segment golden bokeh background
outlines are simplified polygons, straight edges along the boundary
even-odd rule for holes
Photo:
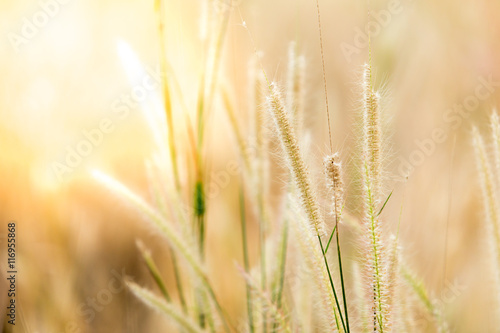
[[[0,170],[1,270],[5,275],[7,222],[16,221],[18,228],[18,324],[13,332],[74,332],[102,332],[170,332],[170,323],[146,308],[126,290],[113,295],[113,299],[90,320],[78,310],[107,287],[116,272],[124,271],[140,284],[154,288],[134,243],[140,238],[150,246],[169,285],[173,283],[168,251],[162,240],[122,203],[114,198],[89,175],[96,168],[110,174],[150,201],[145,164],[157,148],[143,107],[132,108],[127,116],[120,118],[113,105],[133,88],[119,53],[119,43],[127,43],[145,68],[155,71],[159,65],[158,23],[153,1],[124,0],[0,1]],[[370,3],[372,14],[396,8],[372,33],[372,63],[376,71],[377,87],[382,85],[388,134],[387,188],[395,192],[386,209],[387,229],[395,234],[401,207],[400,238],[407,260],[437,298],[449,299],[450,283],[462,286],[445,308],[454,332],[496,332],[493,303],[483,207],[471,142],[472,125],[488,132],[487,118],[500,101],[500,19],[500,4],[493,1],[374,0]],[[221,59],[220,82],[230,90],[242,126],[248,118],[248,65],[257,48],[262,54],[262,64],[270,78],[283,84],[286,76],[288,44],[294,39],[307,64],[307,94],[304,127],[310,141],[309,162],[313,176],[320,183],[322,158],[329,150],[315,1],[309,0],[241,0],[233,7]],[[341,151],[347,171],[354,163],[357,150],[361,71],[370,54],[359,33],[368,25],[368,1],[337,0],[320,1],[333,146]],[[217,102],[206,124],[208,133],[209,182],[221,188],[208,202],[208,264],[212,281],[232,319],[245,314],[244,285],[234,262],[242,263],[237,201],[239,175],[231,174],[227,185],[220,175],[239,156],[226,114]],[[225,0],[166,1],[166,53],[184,96],[185,105],[175,104],[174,119],[178,133],[179,157],[184,160],[189,143],[185,125],[186,117],[195,118],[197,93],[204,62],[203,21],[204,2],[225,7]],[[112,128],[71,171],[62,173],[54,163],[65,163],[68,153],[86,138],[84,133],[100,127],[103,119],[109,119]],[[450,108],[475,94],[483,79],[492,81],[492,89],[453,130],[444,118]],[[427,142],[436,128],[447,129],[447,140],[439,144],[409,176],[400,172],[403,159],[418,158],[419,143]],[[277,165],[273,185],[273,204],[278,206],[284,182]],[[357,207],[355,172],[346,171],[353,215]],[[250,222],[251,262],[256,262],[258,233],[255,222]],[[4,278],[0,283],[0,313],[4,319],[6,296]],[[357,53],[346,56],[345,45],[357,46]],[[53,11],[45,24],[39,13]],[[161,96],[159,88],[148,93]]]

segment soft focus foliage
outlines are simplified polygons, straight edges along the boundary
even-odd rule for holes
[[[492,215],[498,209],[500,165],[498,117],[492,116],[493,107],[500,105],[500,3],[489,1],[320,1],[331,137],[328,131],[315,0],[39,1],[30,0],[0,2],[0,268],[2,277],[6,271],[6,224],[13,219],[18,224],[19,300],[17,329],[20,332],[170,332],[182,326],[189,331],[199,331],[199,314],[205,317],[210,331],[211,316],[219,332],[227,316],[230,330],[249,331],[247,306],[250,298],[256,332],[260,332],[262,313],[266,313],[268,330],[337,326],[338,314],[325,310],[336,307],[320,246],[326,246],[340,211],[339,232],[352,333],[372,326],[374,312],[367,296],[375,284],[379,306],[374,316],[386,315],[387,327],[399,333],[411,327],[413,332],[494,332],[499,325],[498,230]],[[324,156],[338,152],[334,160],[342,161],[343,191],[339,199],[330,191],[324,176]],[[366,274],[379,254],[369,253],[366,245],[378,242],[380,236],[384,246],[383,286]],[[343,306],[336,245],[334,235],[327,256],[343,314]],[[167,302],[135,240],[143,240],[174,305]],[[284,138],[267,107],[284,107],[274,118],[278,124],[286,118],[296,137]],[[381,115],[374,129],[363,125],[364,113],[375,102]],[[366,183],[377,191],[370,217],[376,224],[365,224],[370,204],[366,203]],[[241,220],[246,222],[248,270],[244,263]],[[6,282],[0,282],[0,313],[4,319]],[[138,300],[145,299],[149,306],[169,313],[167,319]],[[171,120],[165,112],[167,91],[171,104]],[[159,9],[163,15],[164,35],[159,34]],[[370,87],[363,72],[371,64]],[[367,137],[376,136],[380,140],[367,146]],[[332,196],[344,206],[332,209]],[[308,169],[297,173],[293,165]],[[175,141],[176,156],[169,154]],[[378,233],[366,234],[367,226]]]

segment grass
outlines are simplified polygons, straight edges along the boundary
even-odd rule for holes
[[[490,118],[491,134],[491,138],[493,150],[493,162],[489,156],[484,138],[480,133],[477,127],[473,127],[473,146],[475,151],[477,166],[482,192],[482,201],[484,205],[485,227],[487,231],[487,237],[490,248],[490,261],[492,269],[494,275],[491,279],[496,282],[493,288],[493,292],[496,296],[494,301],[495,315],[498,316],[500,308],[500,240],[499,201],[498,197],[500,189],[499,179],[500,169],[498,164],[500,153],[498,141],[500,130],[498,115],[494,109]]]
[[[205,48],[205,64],[200,77],[196,106],[196,122],[188,121],[189,135],[187,157],[189,167],[185,179],[181,178],[178,166],[180,153],[176,142],[172,99],[185,97],[172,96],[167,78],[162,83],[169,145],[173,188],[176,207],[180,201],[187,210],[168,210],[165,201],[172,200],[157,189],[157,209],[115,180],[99,172],[93,173],[97,179],[154,225],[172,249],[179,305],[173,298],[150,252],[141,244],[139,249],[150,274],[162,294],[163,300],[147,289],[131,283],[128,288],[144,303],[164,314],[184,331],[193,332],[246,331],[253,332],[412,332],[411,317],[423,307],[430,315],[438,332],[449,331],[445,311],[433,306],[433,296],[410,270],[399,244],[399,234],[392,238],[383,213],[394,192],[387,193],[382,170],[384,166],[381,98],[374,86],[371,54],[364,68],[361,100],[363,104],[362,135],[355,140],[361,143],[360,161],[362,202],[359,214],[347,212],[346,203],[353,199],[344,190],[341,153],[333,153],[334,146],[328,100],[327,81],[319,1],[316,1],[326,115],[331,152],[324,159],[325,174],[324,183],[330,189],[327,207],[318,199],[323,193],[313,184],[309,157],[299,142],[303,137],[306,87],[305,58],[297,54],[297,43],[291,43],[285,98],[280,83],[268,81],[268,76],[256,53],[249,85],[253,91],[250,116],[256,126],[244,126],[249,122],[239,110],[230,91],[219,83],[219,69],[232,7],[212,16],[216,28],[209,30]],[[233,132],[241,166],[238,188],[239,223],[241,234],[242,267],[240,273],[245,289],[246,313],[237,318],[229,318],[211,281],[207,268],[206,254],[207,228],[216,221],[208,220],[207,178],[206,133],[210,118],[208,114],[219,107],[226,111],[229,126]],[[500,268],[500,239],[497,202],[498,186],[493,170],[500,171],[500,131],[498,115],[492,115],[492,139],[495,155],[494,163],[489,162],[484,142],[478,131],[474,129],[474,141],[491,239],[495,262]],[[278,213],[268,195],[271,184],[271,164],[284,162],[286,185],[281,197],[283,212]],[[160,41],[162,69],[167,70],[162,16],[163,8],[160,12]],[[360,252],[346,257],[341,248],[344,241],[356,245]],[[252,259],[252,237],[248,230],[257,227],[258,231],[257,255]],[[293,284],[292,276],[302,276],[298,272],[305,267],[307,278]],[[270,141],[277,146],[280,158],[270,154]],[[253,136],[256,149],[249,151],[246,138]],[[256,214],[257,226],[252,226],[248,217],[252,213]],[[177,257],[190,268],[181,271],[177,263]],[[155,173],[162,173],[161,164],[151,163]],[[322,212],[328,207],[333,223]],[[311,290],[310,299],[297,296]],[[153,186],[157,181],[153,175],[150,180]],[[267,122],[266,113],[274,123]],[[269,127],[275,136],[266,132]]]

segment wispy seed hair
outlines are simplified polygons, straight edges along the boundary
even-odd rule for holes
[[[294,130],[289,119],[289,115],[285,109],[285,105],[278,88],[274,83],[270,85],[271,94],[268,99],[269,106],[269,110],[274,121],[277,132],[296,186],[301,198],[301,202],[309,220],[313,225],[318,235],[322,235],[326,234],[323,220],[320,213],[319,205],[312,188],[309,174],[299,148]]]
[[[336,220],[340,222],[341,213],[343,205],[343,201],[344,186],[342,178],[342,168],[340,159],[338,153],[336,153],[325,157],[324,161],[325,173],[328,186],[333,196],[333,204],[332,215],[335,215]]]
[[[390,325],[390,311],[387,292],[388,286],[386,267],[386,259],[380,218],[377,213],[381,199],[381,181],[382,175],[381,168],[381,120],[379,104],[379,95],[373,90],[371,65],[365,64],[363,76],[363,147],[362,158],[364,210],[365,266],[364,272],[367,279],[367,286],[366,290],[367,304],[371,305],[372,328],[374,332],[388,332]]]
[[[495,273],[497,293],[498,296],[500,292],[498,288],[500,281],[500,229],[497,191],[495,187],[495,184],[485,145],[483,138],[475,126],[473,129],[473,144],[475,151],[477,166],[480,178],[484,207],[486,214],[486,219],[488,231],[493,257],[493,265]],[[496,308],[498,312],[500,302],[500,297],[497,297],[497,304]]]
[[[127,285],[134,295],[144,303],[153,309],[175,321],[178,324],[187,332],[194,333],[201,333],[206,331],[201,328],[191,318],[187,316],[174,306],[170,303],[166,302],[148,290],[132,282],[127,282]]]
[[[365,63],[363,75],[363,161],[367,172],[363,172],[363,175],[369,178],[364,182],[369,184],[374,201],[380,201],[381,180],[382,176],[381,159],[381,119],[379,103],[380,97],[378,93],[373,91],[372,78],[372,70],[371,65]]]

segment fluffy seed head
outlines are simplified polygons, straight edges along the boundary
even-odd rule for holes
[[[379,94],[373,91],[372,82],[372,71],[370,65],[365,64],[363,79],[363,88],[364,92],[363,101],[363,130],[364,134],[363,141],[363,161],[367,172],[362,173],[367,177],[364,184],[369,185],[374,201],[380,200],[381,174],[381,121],[379,103],[380,98]]]
[[[171,319],[183,328],[186,332],[195,333],[201,333],[205,331],[197,325],[195,322],[170,303],[165,302],[165,301],[154,294],[150,291],[132,282],[127,281],[127,285],[134,295],[145,304],[157,311],[161,314]]]
[[[342,179],[342,169],[340,159],[338,153],[327,156],[324,160],[325,173],[327,181],[328,186],[333,195],[333,206],[332,213],[335,217],[339,223],[343,204],[343,197],[344,185]]]
[[[372,319],[371,323],[374,332],[387,332],[390,326],[390,310],[388,304],[388,288],[386,266],[386,257],[381,230],[381,222],[377,212],[381,198],[381,119],[379,105],[379,95],[373,90],[371,65],[365,64],[363,78],[363,154],[362,158],[363,166],[363,194],[365,206],[364,236],[365,240],[365,263],[364,272],[367,280],[366,301],[369,305]]]
[[[498,286],[500,282],[500,215],[498,207],[498,199],[493,176],[484,141],[476,126],[473,129],[473,144],[475,151],[477,166],[480,178],[484,208],[486,215],[486,221],[488,229],[489,237],[493,260],[493,267],[495,271],[496,285]],[[500,302],[500,295],[497,304],[497,312]],[[497,295],[500,294],[497,288]]]
[[[499,218],[496,194],[493,176],[488,158],[484,141],[476,127],[473,127],[473,143],[476,155],[476,159],[479,173],[480,175],[484,201],[487,214],[487,219],[493,225],[494,235],[500,242],[499,226]],[[497,245],[500,251],[500,243]]]
[[[275,83],[270,84],[271,93],[268,99],[270,112],[274,121],[277,132],[291,172],[301,198],[302,205],[310,221],[314,226],[318,235],[326,234],[323,220],[320,214],[319,205],[312,189],[308,172],[304,161],[299,149],[294,130],[290,123],[281,94]]]

